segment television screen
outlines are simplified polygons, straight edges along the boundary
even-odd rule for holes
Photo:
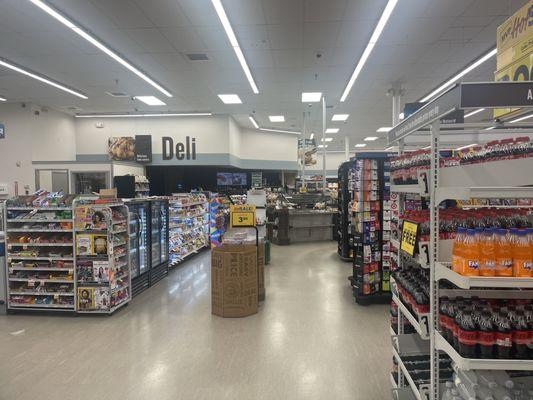
[[[233,173],[232,181],[232,185],[237,186],[245,186],[247,183],[247,174],[245,173]]]
[[[232,173],[218,172],[217,175],[217,186],[227,186],[232,185],[232,181],[233,175]]]

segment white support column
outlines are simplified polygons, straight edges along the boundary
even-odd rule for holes
[[[349,159],[350,143],[350,138],[349,136],[345,136],[345,160],[347,160]]]
[[[326,144],[325,140],[326,122],[326,100],[324,95],[322,98],[322,130],[323,160],[323,189],[325,189],[327,185],[326,184]]]

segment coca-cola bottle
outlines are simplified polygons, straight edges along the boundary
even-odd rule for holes
[[[493,358],[494,349],[495,343],[495,332],[494,327],[492,321],[492,317],[490,312],[485,310],[481,312],[478,322],[478,334],[479,350],[480,358],[489,359]]]
[[[448,310],[449,304],[448,306],[449,301],[448,297],[441,297],[440,299],[439,310],[439,319],[440,331],[443,337],[444,338],[448,341],[450,341],[448,333],[449,333],[448,322]]]
[[[496,357],[499,359],[511,359],[512,339],[512,332],[511,323],[509,320],[505,311],[501,311],[498,316],[496,320]]]
[[[459,329],[463,315],[464,312],[466,308],[466,306],[462,305],[458,305],[456,309],[456,312],[454,318],[454,322],[452,328],[453,342],[453,346],[458,352],[459,350],[459,341],[458,337],[459,333]]]
[[[462,357],[469,358],[476,358],[476,350],[478,343],[478,334],[476,325],[474,321],[473,314],[465,309],[462,314],[458,331],[459,353]]]
[[[518,309],[515,313],[512,329],[512,336],[513,350],[515,358],[522,359],[527,359],[529,351],[528,347],[529,341],[529,328],[524,312]]]

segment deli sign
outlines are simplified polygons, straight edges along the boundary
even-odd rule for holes
[[[196,160],[196,138],[192,138],[186,135],[184,142],[180,142],[174,143],[174,139],[170,137],[162,137],[162,156],[163,160],[170,160],[174,158],[174,157],[178,160]]]

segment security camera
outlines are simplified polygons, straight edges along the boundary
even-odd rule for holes
[[[321,58],[322,56],[322,55],[319,51],[316,55],[316,58]]]

